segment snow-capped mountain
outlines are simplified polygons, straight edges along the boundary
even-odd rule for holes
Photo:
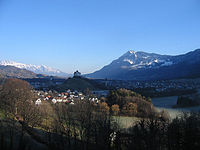
[[[90,74],[86,75],[87,77],[96,78],[120,79],[125,80],[150,80],[165,79],[169,79],[187,77],[191,77],[200,76],[200,71],[198,67],[200,68],[200,49],[193,51],[183,55],[172,56],[168,55],[161,55],[153,53],[148,53],[140,51],[136,52],[137,51],[129,51],[117,59],[111,62],[109,65],[105,66],[101,69],[100,70]]]
[[[37,74],[34,73],[25,69],[15,68],[17,67],[11,66],[6,66],[0,65],[0,79],[1,77],[6,78],[36,78],[38,77]]]
[[[2,60],[4,61],[0,61],[0,65],[5,66],[13,66],[21,69],[25,69],[33,72],[37,74],[43,74],[52,76],[56,76],[67,77],[70,75],[57,69],[52,68],[44,65],[39,65],[25,64],[12,61]]]
[[[133,51],[129,51],[123,55],[118,59],[112,62],[111,65],[121,67],[119,68],[126,69],[135,70],[141,68],[157,68],[161,66],[168,66],[173,64],[173,58],[172,56],[164,55],[160,55],[152,53],[147,53],[139,51],[140,52]]]

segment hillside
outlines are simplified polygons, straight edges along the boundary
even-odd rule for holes
[[[68,78],[63,84],[53,87],[55,89],[59,91],[64,91],[69,89],[74,90],[76,90],[83,91],[87,89],[94,90],[101,90],[106,88],[103,86],[102,86],[94,81],[89,79],[83,78]]]
[[[46,66],[47,65],[39,65],[25,64],[12,61],[7,61],[3,60],[5,61],[0,61],[0,65],[5,66],[12,66],[17,68],[24,69],[31,71],[37,74],[43,74],[51,76],[67,77],[71,76],[71,75],[61,71],[61,70]]]
[[[197,68],[200,68],[200,49],[198,49],[182,55],[173,56],[167,55],[162,55],[151,53],[141,52],[129,51],[108,65],[103,67],[103,68],[93,73],[86,75],[87,77],[94,78],[106,78],[110,79],[131,80],[155,80],[168,79],[187,78],[200,77],[200,70]]]
[[[38,75],[34,73],[25,69],[21,69],[11,66],[4,66],[0,65],[0,76],[6,78],[12,78],[10,77],[15,78],[36,78],[37,76]]]

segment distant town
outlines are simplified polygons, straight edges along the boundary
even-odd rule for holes
[[[164,80],[144,81],[125,80],[121,80],[101,79],[89,79],[104,87],[104,89],[96,90],[92,90],[93,93],[99,96],[105,96],[108,92],[108,90],[113,89],[118,89],[123,88],[135,90],[145,89],[146,91],[151,90],[151,92],[158,93],[176,91],[184,91],[184,92],[193,90],[198,89],[200,89],[200,78],[197,78],[193,79],[184,79]],[[25,80],[31,84],[35,89],[39,90],[48,91],[53,91],[52,87],[60,85],[61,85],[68,79],[49,77],[45,77],[47,78],[33,78],[23,79]],[[79,71],[76,71],[73,78],[80,78],[78,77],[84,78]],[[63,92],[66,92],[70,89],[63,89]],[[74,91],[78,91],[77,89],[73,89]]]

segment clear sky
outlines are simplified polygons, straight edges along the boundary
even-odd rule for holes
[[[63,71],[70,73],[77,69],[84,73],[92,72],[108,64],[113,60],[117,58],[129,50],[132,50],[174,55],[188,52],[200,47],[200,0],[0,0],[0,60],[11,60],[28,64],[34,64],[38,65],[42,64],[57,68]]]

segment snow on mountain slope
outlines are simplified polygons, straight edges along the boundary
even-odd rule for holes
[[[39,65],[25,64],[12,61],[8,61],[4,60],[2,61],[0,61],[0,65],[7,66],[13,66],[21,69],[25,69],[33,72],[39,74],[44,74],[52,76],[57,76],[66,77],[70,75],[57,69],[52,68],[44,65]]]
[[[168,66],[173,64],[174,63],[172,57],[172,56],[165,55],[161,55],[152,53],[139,52],[133,51],[129,51],[123,55],[119,58],[111,63],[112,66],[118,66],[118,68],[119,68],[134,69],[134,70],[140,68],[157,68],[163,66]]]
[[[86,77],[95,78],[121,79],[124,80],[145,80],[168,79],[178,78],[189,77],[195,77],[199,76],[200,72],[200,70],[195,68],[197,68],[200,66],[200,49],[198,49],[188,53],[180,55],[174,56],[167,55],[163,55],[152,53],[148,53],[140,51],[136,52],[137,51],[129,51],[117,59],[113,61],[108,65],[105,66],[101,69],[90,74],[87,74]]]

